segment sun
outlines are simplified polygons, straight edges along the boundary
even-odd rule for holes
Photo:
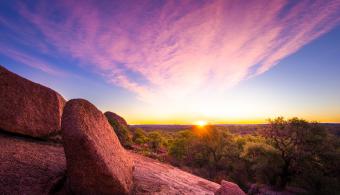
[[[199,127],[203,127],[207,125],[207,121],[199,120],[201,121],[196,121],[194,124]]]

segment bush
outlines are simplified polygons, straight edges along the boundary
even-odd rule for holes
[[[164,146],[165,141],[160,132],[155,131],[148,133],[148,143],[150,148],[155,152],[156,152],[160,150],[162,146]]]
[[[283,163],[280,157],[279,151],[273,147],[265,143],[249,142],[245,144],[243,152],[241,153],[241,157],[248,161],[250,165],[250,167],[254,174],[254,178],[257,183],[263,183],[273,185],[277,184],[277,176],[281,167]]]
[[[133,142],[137,144],[144,144],[148,142],[148,137],[147,139],[146,134],[142,129],[138,128],[137,128],[134,133],[132,139]]]

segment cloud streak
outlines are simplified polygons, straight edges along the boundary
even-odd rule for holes
[[[109,82],[129,90],[137,94],[140,99],[151,102],[161,99],[166,100],[174,100],[214,92],[222,92],[243,80],[266,72],[281,60],[338,25],[340,21],[340,1],[279,1],[272,1],[169,1],[162,2],[154,1],[135,1],[95,2],[81,3],[74,1],[64,1],[54,5],[50,5],[43,1],[32,7],[22,4],[17,5],[21,18],[44,37],[29,35],[37,45],[31,45],[47,55],[57,55],[79,60],[79,65],[85,68],[89,68],[105,78]]]
[[[0,48],[0,50],[1,54],[6,55],[6,56],[11,58],[18,62],[31,67],[47,73],[52,75],[62,77],[70,75],[71,74],[66,73],[66,72],[59,69],[47,62],[43,60],[38,59],[26,54],[19,51],[14,50],[9,48]]]

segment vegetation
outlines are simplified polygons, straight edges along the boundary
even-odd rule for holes
[[[121,144],[126,148],[131,149],[132,145],[132,135],[127,126],[124,125],[119,123],[117,120],[108,118],[108,120],[110,124],[113,128]]]
[[[235,182],[246,191],[254,184],[271,187],[276,190],[284,190],[288,187],[294,187],[309,194],[340,194],[340,169],[338,165],[340,164],[340,145],[339,138],[317,123],[311,123],[299,118],[294,118],[287,120],[280,117],[269,121],[268,125],[262,126],[251,134],[238,134],[229,132],[227,127],[214,126],[196,127],[176,132],[156,131],[146,132],[139,128],[132,130],[132,140],[134,150],[148,156],[167,162],[205,178],[218,182],[223,179]]]

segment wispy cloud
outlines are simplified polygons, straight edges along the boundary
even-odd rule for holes
[[[0,46],[0,53],[9,57],[13,59],[18,62],[36,69],[40,70],[49,74],[62,77],[68,75],[70,75],[69,74],[65,72],[45,61],[31,56],[19,51],[14,50],[9,48],[1,48]]]
[[[64,1],[55,5],[42,1],[39,5],[28,8],[26,4],[19,4],[17,7],[22,18],[35,28],[44,37],[35,37],[34,41],[49,55],[57,54],[77,59],[84,68],[89,68],[104,77],[107,81],[136,93],[142,99],[146,101],[153,101],[161,98],[176,99],[197,94],[223,91],[245,79],[265,72],[284,58],[330,30],[340,23],[340,1],[311,1],[303,0],[301,1],[170,1],[116,1],[108,3]]]

